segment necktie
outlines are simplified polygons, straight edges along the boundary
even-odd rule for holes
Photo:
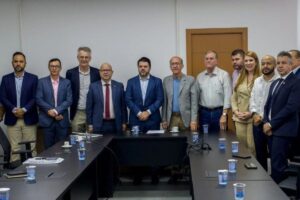
[[[109,84],[105,84],[106,88],[105,95],[105,119],[110,119],[110,108],[109,110],[110,106],[110,98],[109,100],[110,95],[110,91]]]

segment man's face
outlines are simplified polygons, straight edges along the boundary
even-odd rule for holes
[[[13,57],[12,64],[13,67],[15,72],[17,73],[18,72],[23,72],[25,68],[26,64],[25,58],[21,55],[17,55]]]
[[[289,52],[292,57],[292,68],[294,69],[300,65],[300,59],[296,58],[296,53],[292,51],[290,52]]]
[[[261,70],[262,74],[267,75],[269,75],[273,73],[275,68],[275,62],[272,58],[268,57],[263,57],[261,61]]]
[[[60,61],[54,61],[49,63],[49,67],[50,75],[53,76],[59,76],[61,70],[61,66],[59,62]]]
[[[244,64],[244,58],[241,56],[243,55],[237,54],[233,56],[232,57],[232,64],[234,68],[234,69],[239,70],[241,70],[243,68]]]
[[[182,65],[180,58],[176,57],[173,57],[170,61],[170,68],[173,74],[173,75],[177,76],[181,74],[181,71],[183,67],[183,63]]]
[[[279,56],[281,57],[277,57],[277,69],[278,73],[282,76],[284,76],[289,73],[292,69],[292,66],[290,62],[289,64],[289,58],[286,56]]]
[[[140,76],[143,77],[147,77],[149,75],[150,71],[150,66],[148,62],[140,61],[138,64],[138,71]]]
[[[217,60],[216,55],[212,52],[210,52],[206,54],[205,57],[205,65],[206,69],[211,70],[213,70],[216,65],[217,67]]]
[[[113,72],[112,67],[108,64],[102,64],[99,70],[101,79],[106,82],[110,81],[113,74]]]
[[[79,66],[84,67],[88,67],[91,60],[91,54],[85,51],[81,51],[83,50],[79,51],[77,57],[79,64]]]

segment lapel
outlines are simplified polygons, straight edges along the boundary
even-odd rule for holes
[[[62,77],[59,77],[59,82],[57,94],[57,106],[61,104],[62,100],[61,98],[63,96],[61,95],[60,94],[63,88],[63,82]]]
[[[47,85],[49,85],[50,91],[49,89],[50,95],[50,102],[52,106],[55,106],[54,93],[53,86],[52,85],[51,78],[52,77],[48,76],[47,81]]]
[[[135,92],[139,93],[138,94],[138,95],[143,102],[143,100],[142,93],[140,79],[139,74],[135,79],[135,81],[134,81],[137,88],[134,87],[136,86],[133,86],[133,90],[137,90],[132,92],[136,93]]]
[[[166,85],[167,83],[166,88],[170,89],[170,96],[171,98],[170,99],[172,104],[173,97],[172,99],[173,95],[173,91],[174,93],[173,88],[174,90],[173,85],[173,76],[171,75],[168,79]]]
[[[15,82],[15,74],[13,73],[12,72],[11,77],[9,80],[9,85],[11,88],[11,92],[12,90],[11,95],[12,93],[12,98],[14,101],[15,107],[17,103],[16,85]]]
[[[97,87],[96,87],[98,91],[97,92],[99,95],[99,101],[101,105],[103,110],[104,110],[104,103],[103,88],[102,81],[99,81],[99,84],[97,84]]]
[[[116,109],[116,107],[114,99],[116,99],[116,93],[117,87],[113,80],[111,80],[111,85],[112,97],[112,101],[114,109],[115,111]]]
[[[146,101],[147,100],[149,95],[151,95],[149,93],[151,92],[153,87],[154,87],[154,85],[153,81],[154,81],[152,76],[150,74],[149,79],[146,91],[145,100]],[[144,103],[145,105],[145,102]]]
[[[76,88],[79,88],[76,90],[76,94],[77,92],[79,97],[80,86],[80,84],[79,81],[80,83],[79,77],[79,73],[80,75],[79,70],[79,65],[76,70],[76,74],[74,76],[74,83],[76,84]]]
[[[182,77],[180,81],[179,95],[180,97],[181,92],[184,87],[186,83],[186,77],[183,73],[182,76]]]
[[[295,75],[292,73],[291,73],[282,81],[281,85],[276,94],[274,94],[273,99],[274,99],[273,102],[277,99],[278,95],[279,97],[281,92],[285,90],[285,88],[289,86],[290,79],[292,79]],[[279,82],[279,79],[278,80]],[[276,88],[275,89],[276,91]]]

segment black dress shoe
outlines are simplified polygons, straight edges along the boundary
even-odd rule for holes
[[[159,183],[159,177],[157,175],[153,175],[152,177],[151,175],[151,184],[156,185]]]

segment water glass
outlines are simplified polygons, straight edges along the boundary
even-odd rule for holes
[[[237,169],[237,160],[235,159],[228,159],[228,172],[231,173],[236,173]]]
[[[225,150],[226,148],[226,138],[219,138],[219,149],[221,150]]]
[[[220,169],[222,170],[218,170],[218,175],[219,185],[225,186],[226,184],[227,186],[228,178],[228,170],[226,169]]]
[[[0,200],[9,200],[9,194],[10,188],[0,188]]]
[[[81,161],[86,159],[86,150],[83,148],[79,148],[78,151],[78,159]]]
[[[235,183],[233,184],[234,190],[234,199],[237,200],[244,200],[245,198],[245,190],[246,184],[242,183]]]
[[[36,166],[32,165],[30,165],[26,167],[27,173],[27,181],[30,182],[34,183],[36,180]]]
[[[237,154],[239,151],[239,142],[237,141],[233,141],[232,144],[232,154]]]
[[[209,128],[209,124],[203,124],[203,132],[204,134],[208,134]]]
[[[133,126],[132,129],[132,135],[133,135],[137,136],[139,133],[139,126]]]
[[[70,143],[71,145],[75,145],[76,143],[76,136],[74,135],[70,135]]]

